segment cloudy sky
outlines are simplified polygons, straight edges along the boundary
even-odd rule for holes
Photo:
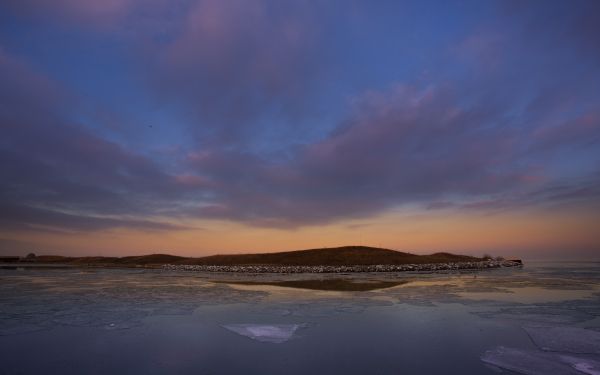
[[[19,254],[29,251],[75,255],[125,255],[159,252],[187,255],[284,250],[352,244],[373,245],[420,253],[444,250],[475,254],[490,253],[525,257],[600,258],[600,1],[422,1],[104,0],[5,0],[0,3],[0,254]]]

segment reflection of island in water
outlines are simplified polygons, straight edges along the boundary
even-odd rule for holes
[[[123,368],[130,374],[200,372],[222,374],[252,373],[301,375],[315,373],[369,374],[380,368],[384,373],[409,375],[446,374],[450,366],[455,374],[498,375],[499,369],[527,374],[584,374],[573,369],[573,365],[592,367],[600,354],[600,263],[531,263],[525,268],[505,268],[491,272],[477,272],[303,275],[168,272],[152,269],[42,269],[17,271],[0,269],[0,343],[1,373],[114,373]]]
[[[215,281],[221,283],[237,285],[272,286],[301,289],[328,291],[346,291],[350,292],[359,291],[370,291],[389,288],[408,283],[411,281],[403,280],[390,281],[374,280],[356,280],[341,278],[333,278],[329,279],[296,280],[276,281]]]

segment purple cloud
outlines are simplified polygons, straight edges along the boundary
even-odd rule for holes
[[[188,161],[193,168],[216,182],[216,203],[203,208],[198,212],[203,216],[233,219],[260,225],[294,226],[369,215],[405,204],[421,203],[431,208],[438,207],[441,200],[445,207],[490,208],[490,204],[461,202],[476,199],[516,207],[505,195],[518,196],[521,204],[534,202],[529,194],[545,182],[544,171],[535,161],[528,161],[525,156],[530,146],[530,129],[520,129],[508,124],[497,126],[488,125],[498,120],[496,111],[479,102],[470,107],[460,106],[462,95],[447,87],[420,89],[408,86],[398,86],[387,92],[371,92],[356,101],[354,113],[341,123],[337,130],[321,141],[298,148],[292,157],[262,159],[245,153],[215,151],[192,155]],[[552,147],[577,144],[583,139],[573,136]],[[543,137],[535,145],[542,145],[548,139]],[[592,126],[591,131],[598,135],[598,129]],[[570,122],[561,127],[572,128]],[[545,133],[542,128],[533,133]]]
[[[598,25],[594,2],[568,6],[557,2],[544,7],[520,3],[505,5],[493,20],[464,19],[462,25],[445,24],[421,34],[395,27],[397,13],[359,3],[347,9],[326,4],[231,1],[110,0],[100,3],[60,0],[51,5],[39,0],[19,2],[10,1],[1,7],[29,21],[43,19],[42,26],[56,32],[56,24],[64,23],[91,34],[53,44],[56,53],[47,53],[43,47],[18,49],[20,28],[5,27],[10,53],[0,50],[0,223],[13,229],[49,228],[84,231],[121,227],[153,230],[178,228],[172,220],[221,218],[255,225],[289,228],[373,215],[408,204],[430,209],[496,210],[574,202],[577,195],[591,205],[597,204],[598,144],[600,137],[597,50],[591,38]],[[90,58],[83,51],[108,57],[74,78],[71,71],[85,70]],[[376,13],[375,22],[355,22]],[[20,52],[34,63],[13,57]],[[549,18],[561,27],[544,25]],[[104,83],[106,77],[119,87]]]
[[[0,203],[2,207],[0,217],[4,227],[48,227],[76,229],[99,229],[118,226],[158,229],[171,229],[176,226],[134,217],[149,215],[158,216],[162,210],[170,210],[177,197],[189,189],[179,176],[168,175],[152,160],[96,135],[68,118],[63,112],[74,97],[61,90],[60,86],[33,71],[24,64],[3,53],[0,57],[0,97],[2,104],[0,122],[3,136],[0,142]],[[158,195],[173,202],[152,199]]]

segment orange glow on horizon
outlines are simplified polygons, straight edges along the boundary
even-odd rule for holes
[[[476,213],[412,213],[393,212],[366,219],[345,221],[327,225],[305,227],[294,229],[278,229],[254,227],[225,221],[199,221],[186,224],[203,229],[194,230],[150,231],[137,231],[124,229],[83,233],[0,233],[0,238],[8,239],[26,244],[22,252],[32,251],[38,254],[122,256],[155,253],[166,253],[194,257],[216,254],[267,252],[350,245],[361,245],[381,247],[423,254],[444,251],[476,255],[487,253],[494,255],[529,257],[552,256],[555,252],[563,258],[578,257],[595,257],[600,247],[600,237],[597,232],[598,216],[594,213],[573,215],[540,213],[510,213],[487,215]]]

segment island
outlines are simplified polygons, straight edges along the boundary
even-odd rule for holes
[[[19,263],[40,264],[57,264],[70,266],[134,268],[161,268],[165,270],[211,272],[260,273],[341,273],[374,272],[431,271],[487,269],[506,267],[514,267],[523,266],[520,259],[506,260],[502,258],[478,257],[441,252],[428,255],[420,255],[388,249],[363,246],[342,246],[344,247],[314,249],[268,253],[217,255],[202,257],[186,257],[164,254],[155,254],[139,256],[113,257],[95,257],[31,256],[21,259]]]

